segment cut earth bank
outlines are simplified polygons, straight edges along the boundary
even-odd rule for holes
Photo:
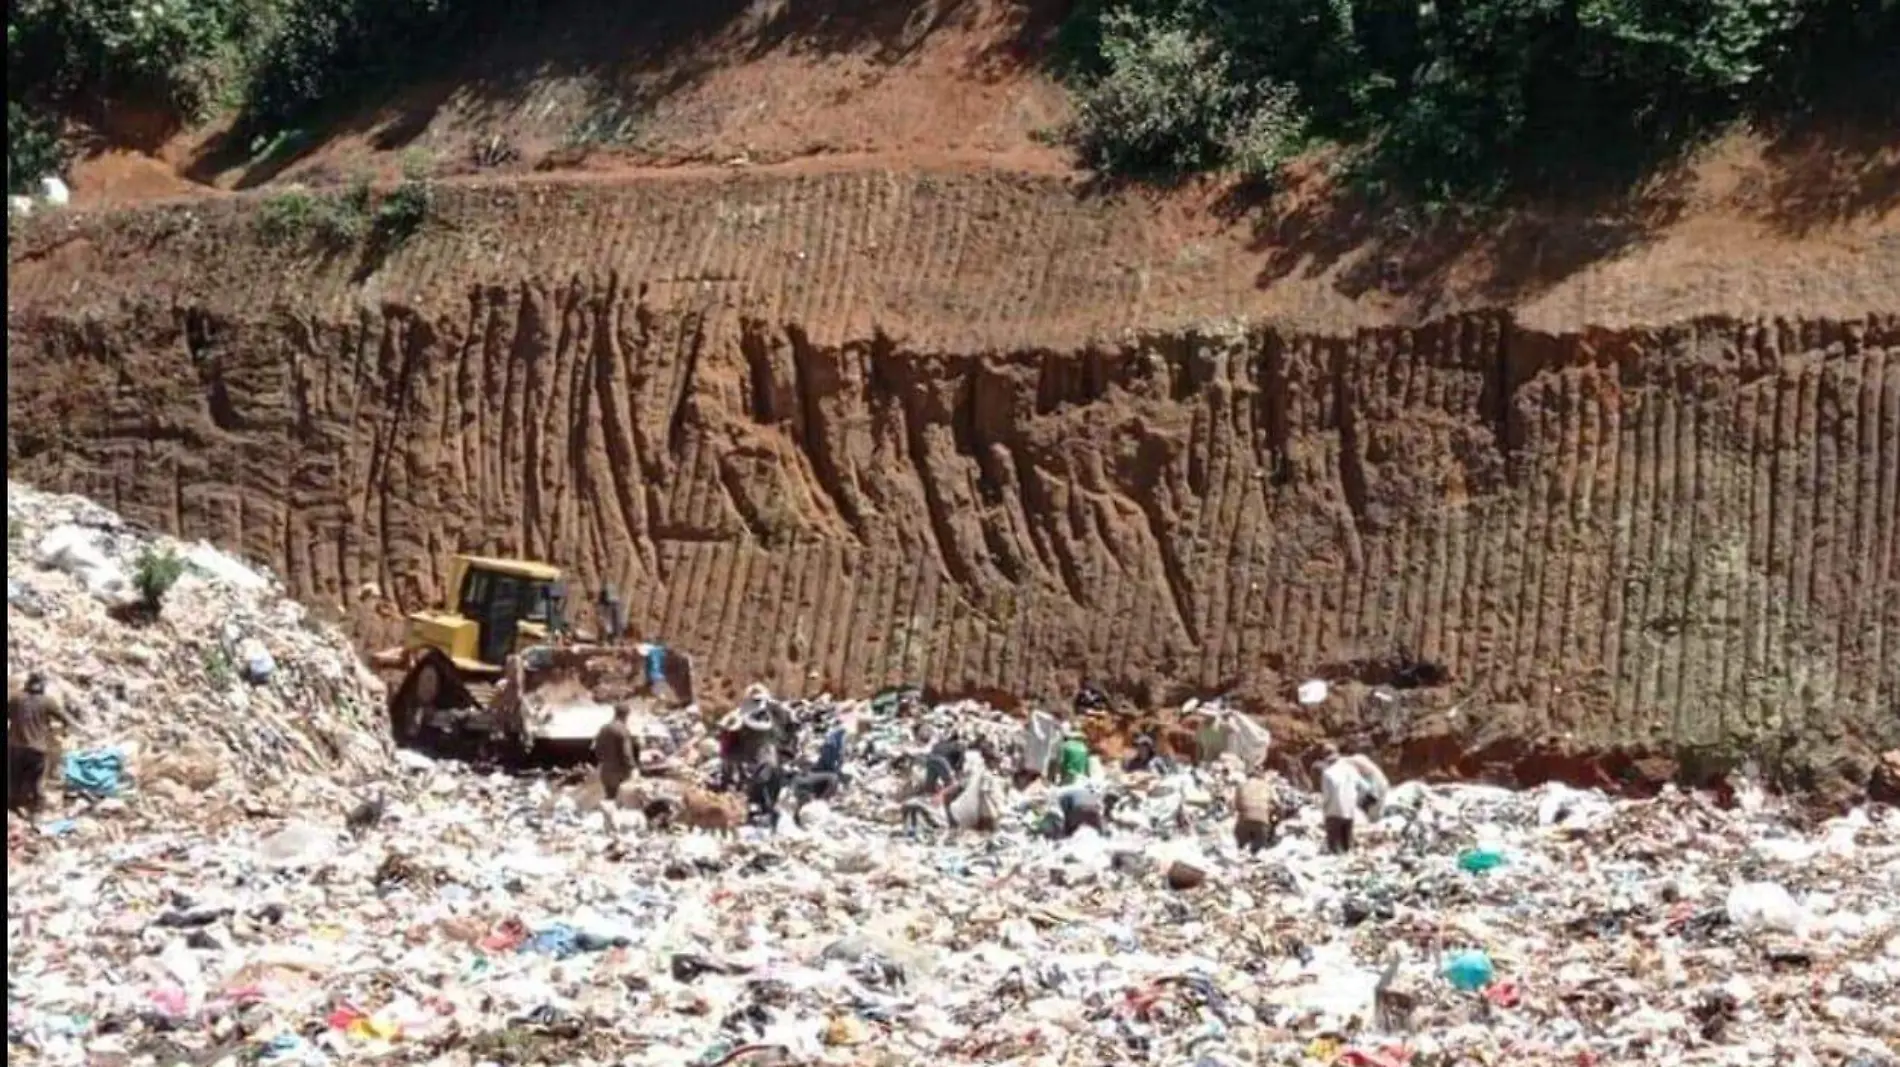
[[[1718,774],[1745,757],[1797,784],[1860,792],[1900,734],[1900,244],[1878,239],[1857,255],[1751,263],[1675,250],[1648,274],[1610,261],[1508,309],[1442,294],[1427,314],[1346,300],[1332,280],[1290,271],[1262,286],[1258,248],[1128,198],[1077,198],[1062,180],[988,174],[819,171],[603,182],[575,179],[441,185],[429,226],[394,251],[330,255],[261,241],[249,197],[29,219],[9,240],[9,476],[93,498],[131,517],[268,562],[307,603],[340,606],[371,644],[388,639],[398,611],[436,600],[448,552],[523,553],[568,564],[587,593],[609,580],[627,594],[637,630],[694,652],[713,696],[756,678],[790,693],[918,680],[940,693],[1060,700],[1081,677],[1143,702],[1231,691],[1289,740],[1374,726],[1400,771],[1647,781]],[[1291,684],[1315,675],[1350,684],[1317,714],[1292,715]],[[1394,703],[1350,698],[1371,684],[1421,681]]]

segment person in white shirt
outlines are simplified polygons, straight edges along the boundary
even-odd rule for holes
[[[1362,812],[1376,821],[1389,789],[1388,780],[1380,768],[1365,755],[1352,754],[1334,757],[1321,772],[1322,807],[1326,837],[1326,847],[1329,854],[1344,854],[1352,850],[1356,817]]]

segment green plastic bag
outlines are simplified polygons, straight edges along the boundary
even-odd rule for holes
[[[1505,861],[1504,854],[1494,849],[1471,849],[1461,854],[1458,861],[1461,870],[1472,873],[1483,873],[1497,868],[1503,865]]]

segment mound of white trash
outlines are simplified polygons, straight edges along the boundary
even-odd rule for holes
[[[1872,808],[1824,823],[1759,796],[1733,809],[1692,794],[1630,802],[1554,788],[1530,792],[1403,783],[1349,856],[1323,855],[1319,809],[1303,798],[1266,851],[1242,856],[1232,842],[1234,772],[1227,766],[1161,773],[1094,768],[1099,785],[1127,793],[1106,826],[1058,842],[1036,835],[1054,795],[1046,784],[1007,792],[993,833],[904,820],[923,750],[946,730],[1007,735],[1013,725],[973,704],[906,714],[849,703],[827,718],[845,729],[844,790],[774,827],[748,826],[731,835],[644,828],[639,812],[621,811],[610,831],[583,783],[498,777],[401,753],[380,819],[346,829],[343,809],[260,816],[214,830],[150,819],[137,809],[83,816],[96,830],[44,839],[28,861],[9,864],[9,1047],[25,1063],[138,1063],[690,1065],[755,1064],[1284,1065],[1893,1064],[1900,1021],[1900,814]],[[657,719],[646,733],[648,771],[704,781],[717,759],[697,715]]]
[[[73,722],[63,739],[66,787],[104,803],[167,802],[209,812],[218,802],[288,800],[311,782],[346,783],[387,772],[393,759],[383,724],[383,689],[340,632],[311,618],[270,575],[202,543],[184,544],[140,530],[111,512],[78,497],[48,494],[8,482],[7,646],[9,687],[16,689],[30,672],[41,672]],[[142,581],[156,594],[142,612]]]

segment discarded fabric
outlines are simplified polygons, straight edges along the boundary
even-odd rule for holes
[[[124,757],[121,751],[113,749],[66,752],[63,761],[64,786],[70,791],[93,797],[107,797],[116,795],[119,791],[124,770]]]

